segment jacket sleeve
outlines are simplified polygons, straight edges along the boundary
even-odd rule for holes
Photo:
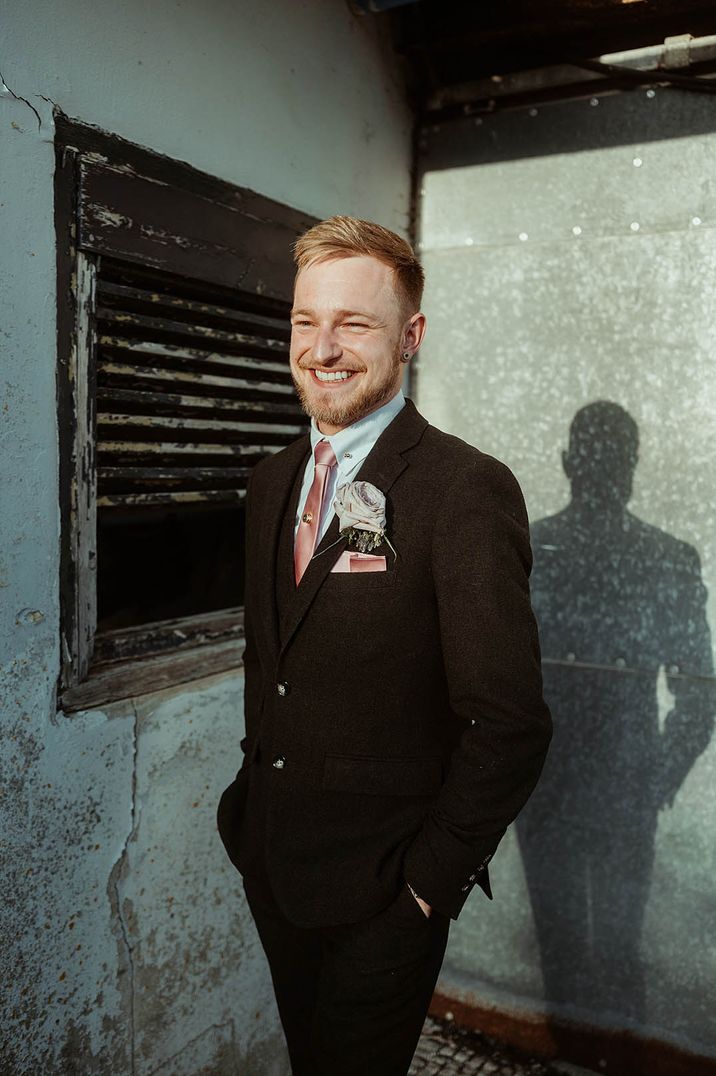
[[[487,866],[505,831],[530,796],[540,774],[552,733],[551,716],[542,696],[542,680],[537,626],[530,602],[529,577],[532,563],[527,514],[520,488],[510,469],[490,456],[482,456],[456,474],[449,484],[437,515],[432,553],[432,567],[445,672],[451,710],[465,721],[465,728],[453,753],[442,789],[405,856],[402,872],[421,898],[444,914],[456,919],[474,883],[483,884]]]

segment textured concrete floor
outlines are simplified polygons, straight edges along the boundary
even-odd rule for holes
[[[463,1030],[450,1022],[428,1017],[408,1076],[489,1076],[560,1076],[564,1070],[553,1067],[546,1063],[506,1049],[480,1033]]]

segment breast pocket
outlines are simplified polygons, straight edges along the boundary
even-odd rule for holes
[[[329,587],[333,593],[358,594],[362,592],[368,593],[373,591],[395,586],[396,576],[396,569],[389,564],[385,571],[356,572],[344,571],[332,571],[325,577],[322,587]]]
[[[384,557],[358,555],[358,559],[370,563],[378,564],[382,561],[384,565],[380,570],[356,570],[359,566],[355,563],[356,551],[346,549],[337,557],[322,585],[327,586],[338,593],[354,593],[365,592],[394,586],[396,578],[396,560],[391,551]]]
[[[382,572],[387,571],[387,557],[362,553],[346,549],[338,558],[331,569],[331,573],[351,574]]]

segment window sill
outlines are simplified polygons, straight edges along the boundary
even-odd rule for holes
[[[80,683],[64,687],[59,693],[58,708],[66,713],[88,709],[191,682],[212,674],[241,668],[244,646],[242,610],[227,610],[181,621],[170,621],[97,635],[94,657],[85,679]]]

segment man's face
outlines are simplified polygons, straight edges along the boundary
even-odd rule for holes
[[[402,382],[401,347],[405,334],[403,330],[410,320],[403,318],[395,288],[393,270],[370,255],[335,258],[310,265],[297,275],[294,294],[290,356],[291,374],[303,409],[315,418],[322,433],[333,434],[384,404],[396,394]]]

